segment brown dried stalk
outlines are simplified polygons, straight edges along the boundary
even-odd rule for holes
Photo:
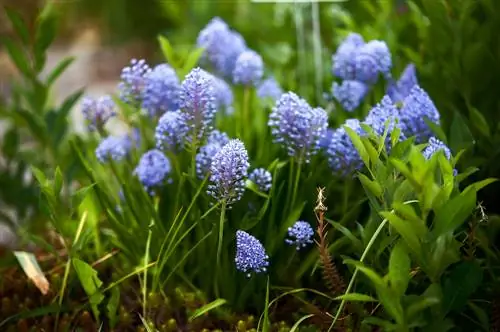
[[[325,199],[324,194],[324,188],[318,188],[318,192],[317,203],[315,208],[315,212],[318,223],[317,232],[319,240],[315,241],[318,247],[320,258],[323,268],[323,278],[327,286],[334,295],[342,295],[345,291],[345,284],[334,263],[328,251],[328,243],[326,238],[327,234],[326,228],[327,224],[324,220],[324,214],[327,210],[327,208],[324,204]]]

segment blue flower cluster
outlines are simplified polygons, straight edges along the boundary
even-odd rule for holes
[[[95,152],[97,159],[102,163],[104,163],[111,159],[115,161],[120,161],[126,158],[129,153],[131,148],[131,144],[130,137],[126,136],[119,137],[117,136],[108,136],[102,140],[96,149]]]
[[[269,258],[263,246],[259,240],[253,236],[242,230],[238,230],[236,233],[236,248],[235,263],[238,270],[247,274],[247,277],[251,277],[252,273],[259,273],[266,272],[269,265]]]
[[[400,130],[400,140],[403,140],[405,136],[405,131],[397,108],[390,98],[388,96],[384,96],[381,101],[370,110],[364,121],[364,123],[368,125],[372,128],[374,133],[379,136],[383,136],[387,129],[386,147],[389,152],[390,148],[391,133],[397,128]]]
[[[451,152],[449,148],[447,147],[445,143],[434,137],[431,137],[428,142],[428,146],[424,149],[422,153],[426,159],[430,159],[433,155],[439,151],[443,151],[443,152],[445,156],[448,160],[451,158]]]
[[[146,78],[151,71],[151,69],[144,59],[140,59],[140,60],[132,59],[129,66],[122,69],[121,76],[121,81],[118,86],[120,97],[123,101],[135,106],[140,106],[142,103],[144,89],[146,85]]]
[[[414,64],[408,64],[405,68],[400,76],[399,81],[395,82],[391,79],[388,86],[387,91],[387,95],[396,103],[400,103],[409,95],[411,91],[414,86],[418,85],[418,82],[416,74],[416,68]]]
[[[82,111],[85,119],[89,122],[88,127],[91,132],[98,129],[102,129],[108,120],[116,115],[115,106],[114,102],[110,96],[106,95],[95,99],[87,96],[83,98],[81,103]]]
[[[205,49],[202,59],[210,63],[219,74],[230,79],[232,77],[236,62],[240,54],[248,49],[245,42],[241,35],[230,29],[228,25],[221,19],[218,17],[214,17],[200,32],[197,38],[197,46]]]
[[[234,112],[233,105],[234,101],[234,97],[232,89],[226,81],[214,75],[210,75],[212,76],[212,82],[214,93],[215,98],[215,102],[217,110],[222,110],[226,115],[230,115]]]
[[[319,147],[319,142],[326,133],[328,117],[326,111],[320,108],[313,108],[303,99],[299,97],[293,92],[287,92],[280,97],[272,111],[269,117],[269,124],[275,143],[280,143],[287,149],[288,155],[295,158],[300,162],[308,163]]]
[[[357,119],[348,119],[342,126],[332,131],[328,145],[325,143],[326,148],[324,150],[327,156],[330,168],[336,173],[345,176],[353,172],[362,168],[363,163],[359,154],[347,133],[345,127],[348,127],[359,135],[365,134],[360,125],[360,121]]]
[[[167,112],[161,116],[155,130],[156,147],[161,150],[167,149],[176,152],[183,148],[185,143],[185,139],[189,129],[184,114],[180,110]]]
[[[248,157],[248,153],[243,143],[238,139],[232,139],[216,153],[212,160],[210,168],[210,183],[208,187],[208,193],[219,201],[223,201],[228,205],[232,204],[240,200],[244,192],[246,179],[248,174],[249,162]]]
[[[289,239],[285,239],[285,242],[290,245],[296,246],[297,251],[305,247],[309,244],[313,243],[314,230],[308,222],[298,220],[293,226],[288,228],[288,233]]]
[[[152,194],[154,193],[154,189],[162,185],[167,179],[171,171],[171,165],[169,159],[160,151],[156,149],[148,151],[142,155],[134,171],[134,173],[139,179],[146,190]]]
[[[257,88],[257,94],[260,98],[264,99],[269,98],[274,101],[275,101],[280,98],[280,97],[283,93],[283,91],[281,87],[274,77],[269,77],[261,81]]]
[[[149,115],[152,117],[161,115],[168,111],[176,111],[179,107],[180,82],[174,69],[169,64],[164,63],[158,65],[151,71],[145,75],[145,79],[143,95],[143,108],[148,111]]]
[[[216,100],[212,82],[214,76],[199,68],[195,68],[189,73],[181,84],[180,97],[180,107],[184,115],[189,131],[186,137],[189,142],[195,141],[200,142],[212,128],[216,112]]]
[[[354,33],[350,33],[342,42],[332,56],[332,71],[335,76],[343,80],[341,84],[334,82],[331,89],[333,98],[338,101],[345,110],[349,112],[353,111],[358,107],[373,84],[377,81],[379,76],[382,75],[387,79],[391,78],[392,58],[389,48],[385,42],[377,40],[373,40],[366,43],[360,34]]]
[[[249,174],[249,178],[252,182],[256,184],[259,190],[263,192],[267,192],[271,189],[272,183],[272,176],[270,172],[264,168],[258,168],[254,170]]]
[[[196,171],[198,178],[203,179],[210,171],[210,167],[212,163],[213,157],[229,142],[229,138],[227,134],[214,129],[208,137],[206,145],[202,146],[196,156]]]
[[[247,86],[254,86],[259,83],[262,78],[264,65],[261,56],[252,50],[248,50],[243,52],[238,56],[233,73],[233,82],[237,84],[241,84]]]

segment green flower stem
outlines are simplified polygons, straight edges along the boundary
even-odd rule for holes
[[[218,241],[217,252],[216,261],[216,265],[214,283],[214,291],[217,298],[221,297],[220,296],[218,281],[218,274],[220,267],[220,258],[222,251],[223,235],[225,216],[227,204],[227,202],[223,200],[222,204],[219,224]]]
[[[298,187],[300,180],[301,170],[302,166],[302,162],[299,161],[298,164],[295,176],[295,179],[293,187],[291,205],[292,210],[294,208],[295,202],[298,189]]]
[[[288,213],[289,208],[290,210],[291,199],[292,187],[294,176],[294,157],[290,158],[290,164],[288,182],[288,186],[286,199],[285,204],[285,210],[284,208],[285,213]]]
[[[251,99],[250,97],[251,87],[247,86],[245,86],[243,92],[243,120],[241,124],[242,126],[242,134],[245,139],[245,144],[250,144],[251,134],[251,129],[253,129],[253,125],[251,125],[251,122],[249,118],[249,112]],[[245,123],[247,126],[247,128],[245,128]]]

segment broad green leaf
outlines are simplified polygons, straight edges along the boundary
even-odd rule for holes
[[[93,269],[90,265],[85,262],[75,258],[76,259],[72,259],[73,266],[76,272],[82,286],[85,292],[89,298],[89,302],[95,319],[99,320],[99,310],[98,306],[104,300],[104,296],[100,290],[100,288],[103,284],[101,280],[98,278],[97,271]]]
[[[34,284],[40,291],[44,296],[48,293],[50,285],[39,265],[35,256],[33,253],[22,251],[13,251],[15,256],[29,280],[31,280]]]
[[[415,212],[414,208],[410,205],[395,201],[392,206],[395,211],[404,219],[411,223],[413,227],[417,230],[416,232],[419,237],[422,238],[426,236],[428,230],[425,221],[420,218]]]
[[[28,111],[24,109],[17,109],[15,115],[17,121],[22,125],[26,125],[31,132],[31,134],[37,138],[41,144],[47,143],[47,134],[45,126],[43,120],[38,115]]]
[[[189,316],[188,320],[191,322],[195,319],[201,316],[206,314],[212,310],[217,308],[223,305],[228,302],[224,299],[220,299],[220,298],[209,303],[202,306],[202,307],[198,308]]]
[[[470,121],[476,128],[479,133],[487,137],[491,137],[491,133],[489,125],[484,116],[474,107],[469,107],[469,111]]]
[[[58,64],[51,72],[48,76],[46,82],[48,86],[51,86],[59,77],[72,63],[75,59],[76,58],[71,56],[65,58],[58,63]]]
[[[412,224],[407,221],[402,219],[394,214],[386,211],[379,213],[388,220],[390,224],[400,235],[406,242],[409,247],[412,251],[417,257],[421,257],[422,250],[418,232],[418,227],[413,226]]]
[[[32,72],[29,60],[23,50],[10,39],[6,38],[2,38],[2,43],[5,47],[10,58],[15,65],[18,70],[25,76],[31,78],[32,76]]]
[[[454,268],[450,275],[445,279],[443,289],[443,303],[442,303],[445,313],[452,311],[460,311],[466,304],[468,299],[476,290],[481,285],[483,278],[483,270],[475,261],[464,261]]]
[[[3,140],[2,151],[4,155],[8,159],[13,159],[18,152],[19,146],[19,133],[17,129],[18,128],[13,127],[4,135]]]
[[[411,319],[415,317],[417,314],[426,309],[432,306],[439,304],[440,302],[439,298],[435,297],[429,297],[422,295],[418,300],[411,304],[406,308],[406,315],[407,319],[411,321]]]
[[[245,188],[249,189],[250,190],[256,194],[264,198],[268,198],[269,196],[266,194],[260,191],[258,186],[253,182],[251,180],[247,179],[245,183]]]
[[[159,44],[160,42],[160,47],[165,58],[168,63],[175,68],[177,67],[174,50],[173,49],[168,39],[164,36],[159,35],[158,38]]]
[[[448,147],[453,151],[457,151],[461,149],[466,148],[474,142],[474,138],[470,132],[470,131],[462,116],[461,116],[459,112],[454,112],[454,117],[451,124],[449,142]]]
[[[490,184],[499,180],[495,178],[488,178],[474,183],[465,188],[464,191],[469,190],[474,190],[477,192]]]
[[[360,155],[360,156],[364,163],[369,169],[370,166],[370,159],[367,151],[359,135],[352,129],[347,126],[344,126],[345,129],[353,144]]]
[[[476,192],[474,188],[470,188],[464,191],[459,195],[453,198],[435,211],[434,226],[432,232],[434,239],[445,233],[452,232],[464,223],[475,207],[476,205]]]
[[[350,302],[377,302],[377,300],[369,295],[357,293],[349,293],[336,297],[335,300],[344,300]]]
[[[183,75],[185,75],[189,73],[197,64],[204,51],[204,48],[197,48],[191,52],[185,61],[182,70]]]
[[[358,176],[363,186],[367,192],[369,192],[376,197],[380,199],[381,199],[383,194],[383,190],[381,186],[377,181],[373,181],[369,179],[365,174],[359,173]]]
[[[62,188],[63,186],[63,175],[59,167],[56,167],[56,169],[54,175],[54,182],[53,186],[54,190],[54,194],[57,196],[59,196]]]
[[[23,43],[25,45],[29,43],[29,32],[25,22],[24,21],[22,17],[18,12],[13,9],[8,7],[4,7],[5,12],[11,23],[14,30],[20,38]]]
[[[410,275],[411,261],[405,246],[400,239],[392,249],[389,261],[389,270],[388,277],[389,275],[390,286],[396,293],[400,297],[404,295],[408,286],[410,279]]]
[[[418,188],[420,186],[414,178],[409,168],[403,161],[393,158],[389,158],[389,161],[393,167],[403,175],[413,186]]]

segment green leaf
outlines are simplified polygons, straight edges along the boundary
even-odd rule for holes
[[[29,78],[33,77],[29,60],[23,50],[11,40],[7,38],[2,38],[3,44],[5,47],[10,58],[18,70],[25,76]]]
[[[56,169],[54,175],[54,194],[58,197],[60,193],[63,185],[63,175],[59,167],[56,167]]]
[[[360,137],[354,130],[347,126],[344,126],[345,129],[353,144],[360,155],[361,158],[366,166],[369,167],[370,163],[369,164],[370,159],[367,151]]]
[[[434,134],[434,136],[446,144],[447,142],[447,138],[442,128],[437,124],[427,118],[424,118],[425,123],[426,123]]]
[[[464,261],[454,268],[448,278],[444,281],[442,305],[445,313],[449,313],[451,311],[460,311],[466,304],[468,299],[476,290],[481,285],[483,278],[483,271],[477,263],[473,261]]]
[[[219,307],[223,305],[228,302],[224,299],[219,298],[207,304],[206,304],[199,308],[194,311],[188,318],[189,322],[191,322],[195,319],[201,316],[206,314],[212,310]]]
[[[369,179],[365,174],[359,173],[358,176],[359,179],[366,191],[370,193],[379,199],[382,198],[383,192],[383,190],[381,186],[377,181],[373,181]]]
[[[182,70],[182,75],[184,76],[190,72],[197,64],[204,51],[204,48],[197,48],[189,54],[189,55],[185,61]]]
[[[175,68],[177,67],[176,64],[175,54],[173,49],[168,39],[164,36],[159,35],[158,38],[159,44],[160,42],[160,47],[165,58],[167,62]]]
[[[111,295],[108,302],[106,306],[107,312],[107,316],[109,320],[110,328],[114,328],[118,322],[119,316],[117,315],[118,309],[120,302],[120,290],[118,287],[114,287],[110,290],[111,294]]]
[[[404,220],[392,213],[385,211],[379,213],[389,221],[390,225],[396,230],[405,241],[414,254],[418,257],[421,257],[422,251],[421,245],[420,241],[418,232],[418,228],[414,226],[410,223]]]
[[[57,26],[58,20],[57,13],[55,8],[54,1],[48,1],[40,14],[37,19],[35,32],[35,41],[34,45],[35,59],[35,68],[37,72],[40,72],[43,68],[45,64],[45,53],[48,48],[51,44],[55,38],[57,31]]]
[[[335,300],[344,300],[350,302],[377,302],[377,300],[372,297],[368,295],[357,293],[349,293],[336,297]]]
[[[396,293],[400,297],[404,295],[408,286],[410,279],[410,275],[411,261],[405,246],[400,239],[392,249],[389,261],[389,272],[388,274],[390,282],[390,286]]]
[[[75,59],[75,57],[69,56],[71,57],[67,57],[59,62],[58,64],[51,72],[48,76],[46,82],[48,86],[51,86],[67,68],[72,64]]]
[[[315,315],[313,314],[309,314],[301,317],[292,327],[289,332],[294,332],[299,331],[299,327],[302,322],[309,318],[313,317]]]
[[[15,256],[29,280],[31,280],[34,284],[40,291],[44,295],[48,294],[49,288],[49,283],[40,267],[34,254],[32,253],[21,251],[13,251]]]
[[[464,191],[469,190],[474,190],[477,192],[482,189],[488,185],[497,181],[499,180],[495,178],[488,178],[474,183],[465,188]]]
[[[406,315],[409,321],[413,318],[419,313],[424,310],[432,306],[439,304],[440,302],[439,298],[435,297],[430,297],[423,295],[418,299],[418,300],[408,306],[406,310]]]
[[[45,126],[43,120],[38,115],[28,111],[24,109],[17,109],[14,116],[18,124],[22,125],[26,125],[31,132],[31,133],[41,144],[45,144],[47,141],[47,134]]]
[[[462,116],[461,116],[459,112],[454,112],[454,118],[453,118],[450,130],[450,138],[448,146],[453,151],[458,151],[462,149],[465,149],[473,143],[470,142],[474,142],[474,138],[470,132],[470,131]]]
[[[452,232],[465,222],[467,218],[473,211],[476,205],[476,191],[472,188],[464,191],[459,195],[450,200],[435,211],[434,226],[432,232],[434,239],[448,232]]]
[[[369,316],[364,319],[363,320],[363,324],[379,326],[383,328],[383,331],[393,331],[397,329],[396,325],[390,321],[386,320],[377,317],[371,316]]]
[[[266,194],[260,191],[258,186],[253,182],[251,180],[247,179],[245,183],[245,188],[249,189],[250,190],[260,196],[267,199],[269,196]]]
[[[7,159],[13,159],[17,153],[19,149],[19,134],[18,130],[14,127],[12,127],[5,135],[3,138],[2,152]]]
[[[95,318],[97,320],[99,320],[99,309],[98,307],[104,298],[104,295],[100,292],[100,288],[103,284],[101,280],[98,278],[97,271],[88,264],[76,258],[72,260],[73,266],[76,272],[82,286],[85,292],[89,298],[89,302]]]
[[[29,43],[29,32],[27,27],[22,17],[18,12],[13,9],[8,7],[4,7],[5,12],[11,23],[14,30],[20,38],[23,43],[25,45]]]
[[[491,130],[488,123],[483,115],[474,107],[469,107],[469,111],[470,123],[472,123],[476,128],[478,133],[482,134],[486,137],[490,137],[491,135]]]

